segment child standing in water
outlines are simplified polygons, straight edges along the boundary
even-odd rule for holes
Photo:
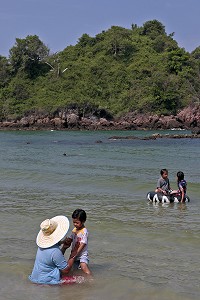
[[[172,191],[172,194],[176,194],[181,196],[181,202],[184,202],[185,200],[186,193],[187,189],[187,183],[185,179],[184,178],[184,173],[182,171],[178,171],[177,174],[177,180],[178,190]]]
[[[86,220],[87,216],[85,211],[81,209],[77,209],[73,212],[72,217],[74,226],[75,226],[69,238],[67,238],[63,245],[63,249],[65,249],[69,247],[69,243],[71,242],[72,246],[72,248],[70,256],[68,262],[68,266],[72,267],[74,263],[78,264],[84,273],[91,275],[91,272],[88,266],[89,261],[88,254],[88,231],[85,226],[84,224]]]
[[[161,177],[159,178],[157,182],[157,186],[155,192],[164,193],[162,194],[166,195],[170,193],[170,185],[168,177],[168,170],[166,169],[161,169],[160,173]]]

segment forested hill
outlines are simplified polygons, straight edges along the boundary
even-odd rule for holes
[[[164,115],[173,114],[192,103],[199,103],[200,93],[200,46],[190,53],[179,47],[172,34],[167,35],[163,24],[156,20],[145,22],[141,27],[134,24],[128,29],[117,26],[113,26],[91,38],[87,33],[82,35],[75,46],[68,46],[63,51],[52,54],[46,45],[41,41],[37,35],[30,35],[23,39],[17,38],[15,44],[10,50],[10,54],[8,58],[0,56],[0,120],[9,120],[21,117],[38,111],[50,114],[71,108],[75,108],[84,113],[91,113],[95,111],[104,110],[108,116],[116,116],[128,112],[136,112],[140,113],[151,112]]]

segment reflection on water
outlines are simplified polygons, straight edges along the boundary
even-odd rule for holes
[[[200,244],[199,231],[199,169],[197,158],[197,141],[175,141],[126,141],[109,141],[108,137],[113,133],[104,133],[28,132],[5,133],[1,132],[2,140],[0,151],[4,158],[0,161],[1,173],[1,185],[0,189],[1,203],[0,217],[1,221],[0,252],[0,286],[2,299],[39,299],[43,300],[60,299],[122,299],[147,300],[164,299],[181,300],[199,299],[200,294],[199,279],[199,248]],[[80,207],[87,211],[88,217],[86,225],[90,233],[89,243],[90,259],[90,267],[94,275],[94,282],[79,286],[51,287],[32,285],[27,278],[32,269],[36,252],[35,240],[41,221],[59,214],[65,214],[70,218],[73,210]],[[163,158],[159,155],[164,152],[171,179],[171,184],[175,187],[175,178],[173,174],[184,165],[187,174],[190,203],[179,203],[159,204],[149,203],[146,199],[146,194],[156,183],[160,168],[163,167]],[[177,160],[177,150],[180,155],[178,164],[174,164]],[[95,140],[103,140],[98,145]],[[185,155],[188,162],[185,166]]]
[[[154,202],[150,202],[147,204],[154,206],[154,207],[159,209],[159,208],[163,207],[167,207],[176,209],[181,210],[187,210],[187,206],[186,203],[162,203]]]

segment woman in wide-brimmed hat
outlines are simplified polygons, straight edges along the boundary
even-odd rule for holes
[[[65,244],[60,250],[59,243],[66,235],[68,231],[69,227],[69,221],[67,217],[63,216],[57,216],[53,218],[43,221],[40,225],[41,230],[39,232],[37,236],[36,241],[38,248],[34,265],[32,272],[29,278],[33,283],[48,284],[59,284],[61,279],[62,275],[69,273],[69,267],[64,257],[65,250],[69,247],[71,242],[69,240],[69,245]]]

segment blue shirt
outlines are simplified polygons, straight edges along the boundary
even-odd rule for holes
[[[58,245],[58,244],[55,245],[49,248],[44,249],[39,247],[38,248],[34,265],[32,272],[32,273],[29,277],[29,278],[33,283],[48,284],[59,284],[60,282],[60,270],[62,270],[66,268],[67,267],[67,263],[64,256],[61,251]]]
[[[187,183],[184,179],[178,182],[178,187],[181,192],[181,187],[184,191],[184,193],[186,193],[187,187]]]

